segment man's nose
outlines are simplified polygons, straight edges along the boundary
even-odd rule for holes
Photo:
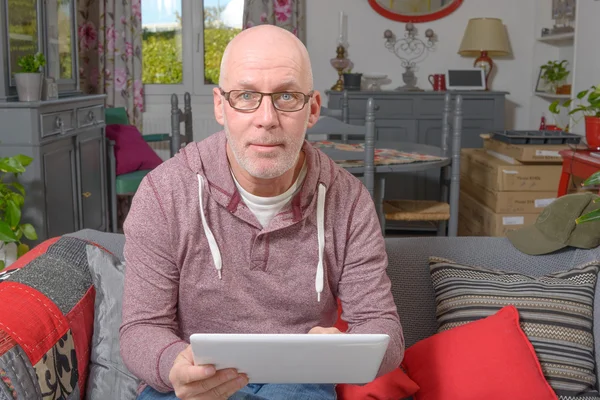
[[[277,111],[274,106],[271,96],[266,96],[265,94],[259,107],[255,112],[256,118],[256,122],[257,126],[267,130],[275,127],[278,123],[278,115]]]

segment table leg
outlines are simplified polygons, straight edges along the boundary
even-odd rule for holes
[[[560,178],[557,196],[560,197],[566,195],[567,193],[571,175],[570,174],[568,170],[568,166],[564,164],[563,163],[563,167]]]
[[[382,233],[385,237],[385,216],[383,212],[383,201],[385,190],[385,178],[382,176],[377,176],[376,174],[374,185],[374,198],[375,208],[380,224]]]

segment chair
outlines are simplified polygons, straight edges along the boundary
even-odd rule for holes
[[[119,215],[123,220],[128,211],[131,199],[145,176],[151,171],[149,170],[140,170],[126,174],[116,175],[116,160],[114,150],[115,142],[109,139],[108,143],[109,193],[109,208],[112,232],[118,232]],[[193,138],[191,103],[191,96],[187,91],[184,95],[184,112],[178,108],[178,99],[176,94],[171,95],[171,133],[165,133],[142,135],[145,142],[149,143],[168,142],[171,157],[177,153],[183,144],[191,142]],[[107,108],[105,112],[105,125],[116,124],[130,125],[126,110],[123,106],[116,108]],[[184,135],[180,135],[180,125],[183,121],[184,125]]]
[[[364,126],[348,124],[332,116],[324,116],[320,117],[316,124],[307,130],[306,135],[307,140],[325,140],[340,141],[343,143],[355,142],[365,142],[363,182],[373,199],[374,197],[375,168],[374,159],[375,135],[375,112],[376,108],[374,99],[368,98],[366,108],[366,117]],[[347,96],[340,115],[343,119],[344,112],[347,120],[348,101],[347,103]],[[330,111],[341,111],[335,110],[327,109]]]
[[[460,157],[462,122],[462,96],[457,94],[451,122],[451,93],[446,93],[445,97],[442,122],[441,149],[441,155],[451,159],[451,163],[440,170],[440,200],[384,200],[383,209],[386,220],[399,221],[429,221],[437,223],[437,236],[456,236],[458,225],[458,206],[460,186]],[[452,125],[452,144],[448,144],[450,136],[450,125]]]

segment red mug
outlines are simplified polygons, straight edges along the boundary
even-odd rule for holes
[[[446,91],[445,74],[430,74],[428,78],[429,82],[432,84],[434,92],[435,91]]]

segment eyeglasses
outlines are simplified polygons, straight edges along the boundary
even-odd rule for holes
[[[242,90],[233,90],[226,92],[220,88],[221,93],[228,102],[232,108],[242,111],[253,111],[259,108],[264,96],[270,96],[275,109],[286,112],[296,112],[302,110],[313,94],[313,90],[306,94],[299,92],[286,92],[266,93]]]

